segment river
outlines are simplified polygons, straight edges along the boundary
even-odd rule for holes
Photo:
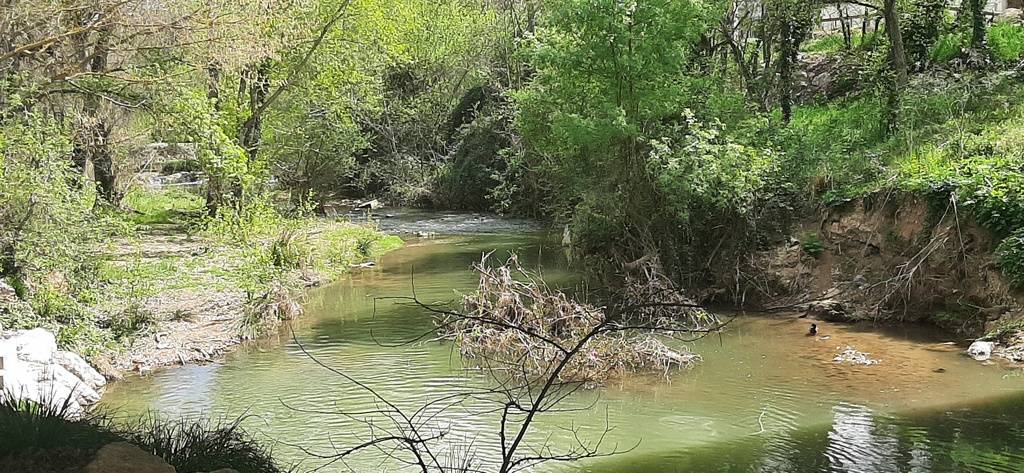
[[[602,445],[627,452],[567,465],[548,464],[537,471],[622,472],[1024,472],[1024,375],[1021,370],[995,363],[983,364],[962,356],[962,340],[922,327],[881,328],[868,326],[819,323],[819,337],[806,336],[808,321],[791,316],[742,315],[723,333],[690,344],[705,361],[693,368],[668,376],[635,376],[568,398],[563,405],[578,410],[544,416],[533,439],[549,438],[554,446],[571,445],[571,429],[593,437],[612,427]],[[469,267],[485,252],[516,252],[554,287],[576,288],[578,278],[568,269],[550,235],[531,224],[476,215],[405,212],[380,222],[384,230],[405,231],[408,245],[384,257],[376,268],[359,271],[343,281],[308,292],[305,317],[276,337],[247,345],[220,363],[165,369],[145,377],[132,377],[108,387],[102,406],[126,416],[153,410],[165,416],[246,417],[245,427],[274,445],[275,456],[285,462],[300,462],[300,469],[319,467],[303,450],[324,453],[365,440],[366,426],[355,417],[338,414],[374,408],[373,399],[354,384],[324,369],[302,351],[370,386],[401,406],[415,408],[428,399],[489,383],[487,378],[472,369],[465,369],[450,345],[438,342],[391,346],[430,329],[433,321],[420,309],[374,297],[407,296],[413,291],[427,301],[450,301],[475,287],[476,277]],[[494,458],[497,417],[453,409],[436,420],[449,429],[453,455]],[[399,471],[370,452],[320,471]],[[880,362],[871,366],[836,363],[835,356],[851,346]]]

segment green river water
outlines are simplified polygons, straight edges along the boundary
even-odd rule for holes
[[[544,417],[533,439],[549,439],[554,446],[571,444],[569,426],[585,434],[599,435],[607,424],[613,428],[602,444],[629,452],[567,465],[545,465],[537,471],[626,472],[1024,472],[1024,376],[1019,369],[969,360],[952,337],[920,328],[893,329],[820,323],[820,337],[806,337],[807,321],[793,317],[744,315],[720,335],[693,343],[691,349],[705,358],[702,364],[664,379],[657,376],[626,379],[567,399],[564,406],[581,410]],[[551,285],[573,286],[577,278],[567,270],[556,246],[543,244],[550,239],[532,226],[473,216],[402,215],[392,224],[395,231],[435,231],[442,236],[427,238],[409,237],[407,246],[384,257],[376,268],[360,271],[344,281],[309,292],[304,317],[294,325],[295,343],[290,332],[246,346],[220,363],[164,369],[146,377],[132,377],[108,387],[103,406],[128,415],[153,410],[167,416],[236,417],[247,413],[246,427],[274,445],[275,456],[286,462],[299,462],[300,470],[320,467],[302,449],[323,453],[364,441],[367,427],[358,421],[334,412],[372,409],[373,399],[352,383],[323,369],[300,350],[299,343],[319,360],[367,384],[402,406],[416,408],[428,399],[489,383],[485,376],[463,367],[450,345],[433,342],[390,348],[385,346],[431,329],[431,318],[421,310],[373,298],[410,295],[413,273],[417,295],[424,300],[453,300],[476,285],[470,265],[486,251],[517,251],[532,267],[540,268]],[[436,422],[453,433],[446,439],[451,455],[493,459],[498,417],[455,410],[443,413]],[[371,452],[320,471],[402,471]],[[834,356],[849,345],[881,361],[869,367],[835,363]]]

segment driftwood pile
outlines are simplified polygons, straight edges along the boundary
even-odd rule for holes
[[[694,329],[718,324],[715,317],[676,295],[664,298],[668,292],[661,279],[658,286],[630,289],[625,298],[639,300],[656,295],[666,302],[649,305],[627,301],[627,308],[620,311],[581,302],[563,292],[551,289],[536,275],[525,270],[514,256],[501,266],[489,265],[486,257],[475,267],[481,276],[477,291],[463,298],[464,312],[445,315],[437,321],[441,336],[456,342],[463,357],[489,369],[505,371],[514,378],[544,378],[555,374],[560,381],[598,384],[627,373],[658,372],[667,375],[671,370],[686,367],[700,360],[699,355],[689,352],[684,343],[673,340],[680,333],[692,334]]]

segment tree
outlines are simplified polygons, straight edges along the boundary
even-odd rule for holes
[[[69,5],[65,2],[44,0],[39,2],[13,1],[3,8],[4,21],[0,22],[0,36],[8,38],[0,47],[0,85],[19,91],[24,109],[45,108],[61,119],[74,122],[74,145],[73,160],[80,169],[92,163],[101,198],[113,203],[118,201],[112,143],[115,139],[114,121],[118,115],[145,107],[147,86],[161,79],[153,73],[157,64],[150,55],[175,45],[168,32],[181,27],[192,12],[179,9],[172,3],[164,7],[140,0],[90,0]]]
[[[792,115],[793,92],[794,86],[793,71],[794,65],[798,60],[798,53],[801,45],[809,36],[815,20],[820,11],[821,5],[807,0],[773,0],[769,5],[769,18],[771,31],[777,31],[778,51],[777,67],[779,79],[779,101],[783,122],[788,124]]]
[[[699,6],[686,1],[663,0],[613,1],[561,0],[547,4],[548,10],[538,29],[537,42],[529,49],[536,73],[526,88],[513,94],[520,111],[516,124],[538,160],[537,164],[559,188],[551,192],[559,212],[572,213],[581,205],[589,206],[604,217],[620,223],[629,218],[640,224],[651,216],[642,209],[651,195],[645,154],[646,140],[654,135],[664,121],[677,117],[689,95],[681,80],[688,68],[688,53],[706,24]]]
[[[973,51],[979,54],[983,54],[986,47],[986,30],[984,9],[986,4],[985,0],[968,0],[967,4],[970,14],[970,29],[971,33],[970,46]]]

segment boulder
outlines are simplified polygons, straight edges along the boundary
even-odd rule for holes
[[[383,206],[378,200],[374,199],[375,200],[366,201],[361,203],[356,206],[356,209],[364,209],[375,210],[380,208]]]
[[[84,469],[84,473],[176,473],[175,468],[167,463],[161,458],[145,451],[136,446],[126,442],[117,442],[105,446],[98,451],[95,457]]]
[[[843,302],[833,299],[822,299],[824,300],[813,301],[807,304],[805,310],[805,314],[819,319],[829,321],[847,321],[851,319]]]
[[[967,354],[978,361],[984,361],[990,359],[996,343],[988,341],[979,341],[972,342],[967,351]]]
[[[41,328],[18,331],[12,333],[10,336],[0,339],[0,343],[12,348],[17,355],[18,360],[31,363],[39,363],[43,364],[48,363],[53,359],[57,351],[56,337],[50,332]]]
[[[59,406],[68,401],[67,414],[79,415],[90,405],[98,401],[106,380],[77,354],[58,351],[55,336],[44,328],[14,332],[0,337],[0,356],[3,360],[1,376],[4,384],[0,387],[0,395],[5,392],[36,403],[49,403]]]
[[[72,352],[64,351],[58,351],[54,358],[55,363],[75,376],[79,379],[87,386],[97,391],[106,384],[106,378],[99,373],[80,356]]]
[[[1021,23],[1024,19],[1024,10],[1016,8],[1007,8],[1004,10],[995,17],[995,22]]]

